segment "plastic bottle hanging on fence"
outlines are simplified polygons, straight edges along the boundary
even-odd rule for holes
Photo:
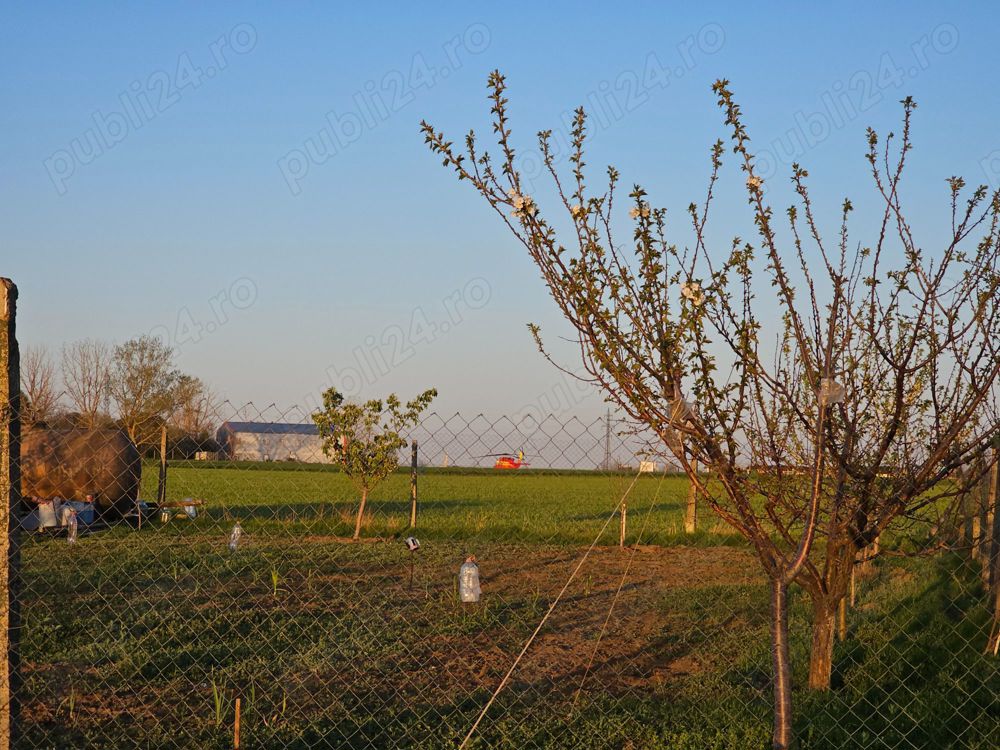
[[[479,602],[481,593],[479,570],[475,556],[470,556],[460,568],[459,581],[459,588],[460,600],[463,602]]]
[[[242,529],[238,521],[234,526],[229,537],[228,548],[230,552],[234,552],[237,550],[242,533]]]

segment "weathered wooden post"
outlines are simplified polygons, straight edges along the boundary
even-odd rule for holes
[[[619,540],[621,549],[625,547],[625,542],[627,527],[627,501],[623,500],[620,507],[620,538]]]
[[[852,566],[850,580],[849,599],[850,607],[853,609],[856,605],[856,592],[857,594],[856,581],[857,570],[858,564],[857,555],[856,553],[854,566]]]
[[[997,590],[998,565],[1000,565],[1000,541],[997,537],[998,520],[997,515],[998,494],[1000,494],[1000,466],[997,461],[998,457],[998,452],[995,447],[992,456],[993,462],[985,490],[981,513],[982,520],[981,531],[982,581],[991,595],[995,595]]]
[[[160,462],[158,480],[157,499],[158,507],[166,502],[167,496],[166,492],[167,484],[167,428],[165,423],[161,429],[160,458]]]
[[[235,701],[234,738],[233,746],[235,750],[240,750],[241,729],[240,725],[241,721],[241,698],[237,697]]]
[[[19,412],[20,388],[19,356],[16,335],[16,311],[17,287],[10,279],[0,278],[0,650],[5,658],[0,673],[0,750],[11,750],[16,732],[16,693],[18,685],[19,657],[19,579],[20,573],[19,530],[14,510],[20,505],[20,417]]]
[[[988,507],[990,515],[990,547],[989,551],[990,571],[989,584],[990,590],[995,598],[1000,600],[1000,438],[997,439],[998,446],[993,449],[993,464],[991,474]]]
[[[689,480],[689,486],[685,518],[685,534],[694,534],[697,529],[697,483],[695,479]],[[698,469],[698,464],[697,459],[692,461],[692,467],[695,475],[697,475]]]
[[[417,514],[417,499],[418,495],[417,482],[418,444],[414,439],[411,444],[411,498],[410,521],[410,527],[415,529]]]
[[[993,465],[990,478],[990,486],[988,507],[992,510],[991,541],[989,553],[989,585],[988,589],[993,611],[993,621],[990,636],[984,653],[996,656],[1000,653],[1000,435],[995,440],[995,446],[993,452]]]
[[[844,642],[847,637],[847,608],[848,598],[846,595],[840,599],[838,606],[838,627],[837,632],[839,641]]]

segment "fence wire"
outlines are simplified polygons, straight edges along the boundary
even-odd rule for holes
[[[768,584],[750,548],[705,507],[699,507],[694,530],[685,525],[690,485],[644,436],[611,417],[587,421],[559,416],[515,419],[430,413],[408,437],[398,470],[373,491],[357,542],[352,540],[359,493],[324,452],[307,410],[227,404],[217,409],[210,434],[152,438],[136,448],[113,429],[26,428],[21,457],[24,497],[16,517],[21,529],[21,653],[17,747],[37,748],[457,748],[493,695],[497,695],[467,748],[743,748],[769,745],[771,714]],[[915,555],[889,532],[858,563],[852,593],[840,616],[831,690],[807,691],[811,610],[806,595],[793,588],[791,621],[796,733],[803,748],[996,748],[1000,737],[1000,659],[992,649],[998,630],[995,472],[972,497],[948,544]],[[480,579],[480,601],[462,602],[459,568],[474,556]],[[542,619],[547,618],[500,693],[496,690]],[[416,476],[416,525],[410,525]],[[551,606],[577,568],[557,607]]]

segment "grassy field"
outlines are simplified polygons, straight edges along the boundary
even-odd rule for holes
[[[419,531],[422,538],[495,540],[528,543],[582,544],[591,542],[633,481],[633,475],[546,471],[497,472],[492,470],[434,469],[419,474]],[[168,499],[203,498],[213,519],[240,518],[251,529],[266,529],[270,533],[349,535],[353,529],[357,492],[346,476],[336,471],[282,464],[220,465],[211,469],[194,464],[181,464],[169,469]],[[693,543],[683,533],[683,511],[688,485],[683,477],[642,475],[628,494],[633,539],[648,514],[643,540],[655,544]],[[374,490],[369,502],[370,519],[366,523],[366,535],[383,537],[399,533],[409,523],[409,473],[396,473]],[[706,532],[697,536],[694,543],[739,543],[715,517],[705,517]],[[156,471],[145,470],[142,497],[156,497]],[[603,542],[618,542],[618,528],[610,523]]]
[[[410,556],[394,536],[406,531],[408,476],[396,475],[376,492],[364,543],[348,544],[354,493],[340,473],[257,466],[239,469],[178,466],[170,470],[170,498],[201,497],[209,504],[199,520],[148,524],[141,532],[121,527],[83,538],[74,547],[57,538],[32,537],[24,544],[24,748],[231,748],[234,697],[242,697],[244,748],[455,748],[628,486],[632,477],[571,473],[427,472],[420,477],[421,505],[417,534],[423,541],[409,586]],[[475,748],[613,748],[684,749],[764,747],[768,743],[770,715],[766,588],[747,549],[715,527],[679,544],[685,481],[642,477],[630,495],[630,539],[643,538],[634,556],[617,548],[617,519],[612,522],[482,726]],[[978,577],[961,559],[884,560],[862,585],[847,640],[837,645],[835,691],[826,696],[796,695],[796,722],[805,748],[993,748],[1000,733],[1000,674],[996,661],[980,655],[988,618]],[[483,603],[463,606],[456,598],[455,572],[467,553],[479,556],[483,578]],[[797,684],[803,684],[809,612],[803,595],[793,599],[792,632]],[[233,517],[248,531],[236,555],[225,548]],[[629,571],[604,635],[599,637],[627,567]],[[143,495],[155,497],[155,473],[147,471]]]

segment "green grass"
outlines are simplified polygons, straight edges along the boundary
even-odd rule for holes
[[[418,479],[419,495],[418,527],[421,538],[475,538],[484,540],[568,544],[590,543],[632,482],[632,476],[588,472],[437,470],[423,471]],[[348,478],[336,470],[294,469],[298,464],[251,464],[251,468],[226,463],[209,467],[187,463],[169,468],[168,499],[202,498],[207,502],[209,524],[216,525],[224,519],[239,518],[244,525],[270,533],[348,535],[352,532],[358,494]],[[650,516],[642,540],[657,544],[740,544],[738,538],[711,516],[703,519],[709,531],[689,538],[683,534],[683,511],[688,485],[684,477],[643,475],[627,497],[632,521],[629,540],[633,540],[648,512]],[[374,490],[368,504],[371,520],[364,533],[369,536],[391,536],[409,524],[409,473],[394,474]],[[146,470],[141,495],[151,499],[156,497],[156,472]],[[617,525],[610,523],[603,542],[618,541]]]
[[[413,590],[407,588],[410,556],[398,541],[408,518],[408,475],[393,475],[375,494],[366,535],[388,539],[354,545],[333,539],[351,532],[355,492],[340,472],[257,465],[251,469],[181,465],[170,470],[169,498],[204,497],[208,509],[197,521],[152,522],[139,532],[120,526],[68,545],[60,538],[31,537],[24,542],[23,748],[230,748],[234,697],[242,698],[244,747],[454,749],[632,478],[576,473],[427,472],[420,477],[419,551]],[[593,649],[626,556],[612,549],[589,561],[477,735],[473,748],[689,750],[766,747],[771,733],[767,593],[752,559],[732,536],[711,531],[691,540],[680,535],[685,480],[643,476],[630,499],[630,540],[645,523],[643,539],[664,546],[639,553],[579,704],[570,716],[573,692],[582,676],[571,657]],[[1000,733],[999,661],[980,655],[988,625],[985,598],[973,567],[954,555],[880,562],[875,576],[863,582],[847,640],[835,647],[835,690],[826,696],[795,690],[795,723],[804,748],[993,748]],[[810,611],[804,594],[792,596],[792,650],[796,686],[804,685]],[[470,552],[482,560],[485,596],[481,606],[462,606],[456,599],[455,572]],[[247,533],[237,554],[229,554],[225,540],[235,517]],[[146,471],[143,497],[155,497],[155,472]],[[616,518],[601,541],[617,543]]]

